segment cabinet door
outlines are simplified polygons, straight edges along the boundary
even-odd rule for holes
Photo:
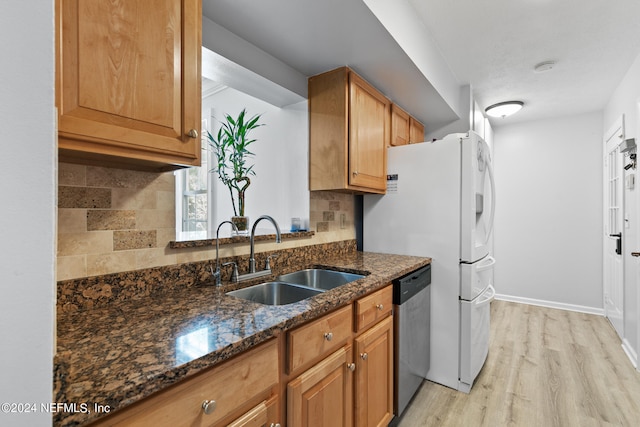
[[[410,136],[409,143],[417,143],[424,142],[424,125],[412,117],[410,119]]]
[[[389,141],[390,101],[380,93],[376,89],[354,73],[350,73],[349,124],[349,185],[359,187],[364,187],[378,193],[384,193],[386,189],[386,151]]]
[[[387,426],[393,415],[393,317],[391,315],[355,339],[356,352],[355,393],[356,414],[355,421],[356,427]]]
[[[200,114],[201,0],[131,0],[116,2],[104,0],[57,0],[57,52],[56,101],[58,109],[59,143],[61,160],[112,163],[151,165],[159,169],[164,165],[196,165],[200,163]]]
[[[351,346],[345,346],[334,353],[289,383],[287,387],[287,413],[288,427],[333,427],[338,426],[351,427],[353,422],[353,396],[352,373],[348,366],[352,359]]]
[[[396,105],[392,103],[391,110],[391,133],[390,144],[393,146],[405,145],[409,143],[410,133],[410,116],[406,112]]]

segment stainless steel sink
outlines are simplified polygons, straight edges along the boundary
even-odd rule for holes
[[[276,280],[283,282],[291,283],[305,286],[317,289],[329,290],[359,279],[365,277],[364,275],[343,272],[318,268],[314,268],[310,269],[306,269],[279,276]]]
[[[274,281],[272,282],[267,282],[232,291],[225,293],[228,295],[255,302],[267,305],[284,305],[294,303],[313,296],[324,291],[310,288],[290,283],[285,283],[281,281]]]

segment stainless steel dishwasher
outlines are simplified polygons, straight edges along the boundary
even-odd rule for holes
[[[430,357],[430,300],[431,266],[429,265],[393,281],[393,303],[396,314],[394,324],[394,331],[396,338],[394,376],[395,380],[394,389],[394,412],[395,418],[390,425],[395,425],[426,376],[429,367]]]

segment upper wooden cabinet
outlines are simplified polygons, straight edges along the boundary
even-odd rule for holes
[[[390,101],[372,86],[346,66],[310,78],[308,91],[310,132],[309,169],[310,190],[333,190],[384,194],[386,190],[386,148],[389,144],[390,110]]]
[[[397,104],[392,104],[391,109],[391,135],[390,142],[391,146],[396,146],[422,142],[424,141],[424,125],[401,108]]]
[[[104,0],[56,0],[56,104],[58,111],[58,133],[59,157],[61,161],[136,169],[159,171],[200,164],[201,141],[200,137],[201,107],[201,0],[131,0],[116,2]]]
[[[424,125],[416,119],[410,116],[410,136],[409,143],[419,143],[425,141],[424,134],[425,132]]]
[[[390,144],[393,146],[405,145],[409,143],[410,133],[410,115],[395,104],[392,104],[391,109],[391,133]]]

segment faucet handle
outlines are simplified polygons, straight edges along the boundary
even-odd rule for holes
[[[235,262],[228,262],[222,264],[223,268],[225,266],[232,265],[234,266],[230,280],[233,282],[238,282],[238,275],[239,277],[237,265]]]
[[[268,256],[267,256],[265,264],[265,270],[270,270],[271,268],[270,261],[272,258],[274,259],[278,257],[280,255],[276,253]]]

